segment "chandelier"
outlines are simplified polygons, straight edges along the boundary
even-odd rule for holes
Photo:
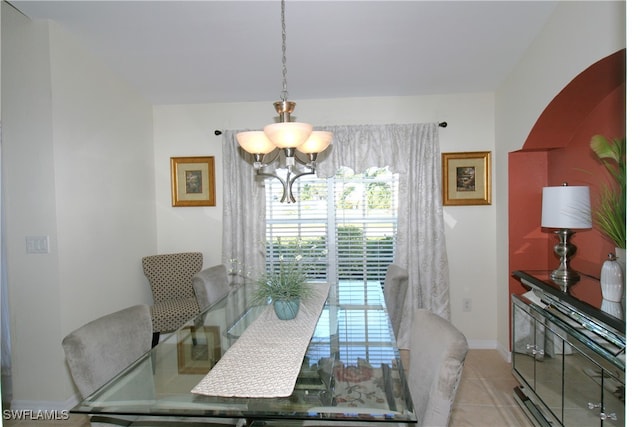
[[[281,99],[273,104],[278,115],[279,122],[267,125],[262,131],[254,131],[240,132],[236,136],[239,145],[247,152],[253,155],[253,165],[257,176],[279,179],[283,187],[282,203],[295,203],[296,201],[292,193],[293,184],[301,176],[315,174],[317,155],[328,147],[332,142],[332,132],[314,131],[311,124],[294,122],[291,115],[297,103],[288,100],[286,56],[286,41],[285,8],[284,0],[281,0],[282,50],[282,82]],[[282,152],[285,157],[285,166],[276,168],[275,173],[265,172],[264,168],[278,159]]]

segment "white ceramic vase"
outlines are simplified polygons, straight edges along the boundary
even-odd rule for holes
[[[621,267],[622,267],[623,279],[626,278],[626,249],[617,247],[616,246],[615,251],[616,260]]]
[[[601,310],[611,315],[616,318],[624,320],[624,315],[623,311],[622,304],[618,302],[614,302],[603,299],[601,305]]]
[[[603,299],[609,301],[618,303],[622,300],[624,280],[623,279],[623,271],[621,265],[617,262],[615,257],[613,254],[609,254],[609,259],[605,260],[602,266],[600,278]]]

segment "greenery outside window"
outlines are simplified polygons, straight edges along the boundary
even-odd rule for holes
[[[331,282],[350,280],[355,281],[383,281],[387,266],[393,262],[397,224],[398,176],[385,168],[370,168],[360,175],[347,168],[341,168],[334,178],[322,179],[315,176],[302,178],[295,183],[293,191],[299,202],[292,204],[280,203],[282,187],[277,180],[266,180],[266,271],[277,271],[280,257],[292,258],[296,255],[301,255],[310,279]]]

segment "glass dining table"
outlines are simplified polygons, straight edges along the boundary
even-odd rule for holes
[[[71,412],[116,419],[161,420],[177,425],[181,422],[202,422],[233,419],[242,420],[248,425],[261,425],[265,422],[280,424],[286,420],[339,421],[345,424],[367,421],[411,424],[417,422],[407,382],[386,309],[380,282],[341,282],[331,285],[304,355],[292,393],[284,397],[226,397],[197,394],[192,391],[222,358],[264,310],[273,310],[271,306],[251,305],[251,288],[247,285],[234,287],[226,297],[209,307],[177,331],[165,337],[160,343],[99,389],[73,408]],[[279,364],[276,356],[272,364]]]

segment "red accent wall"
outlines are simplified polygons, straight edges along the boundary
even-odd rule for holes
[[[608,137],[624,137],[626,133],[625,117],[626,113],[626,50],[623,49],[597,62],[585,70],[567,85],[550,103],[536,122],[522,148],[509,154],[509,270],[555,269],[559,263],[552,249],[557,240],[553,233],[540,227],[542,187],[560,185],[565,181],[570,185],[589,185],[591,189],[591,204],[597,204],[600,184],[608,177],[605,169],[589,147],[592,135],[602,134]],[[599,278],[602,263],[614,249],[614,244],[594,229],[576,232],[571,241],[579,248],[571,263],[573,269]],[[509,293],[523,294],[524,289],[516,279],[510,276]],[[600,288],[593,288],[592,292],[600,294]]]

